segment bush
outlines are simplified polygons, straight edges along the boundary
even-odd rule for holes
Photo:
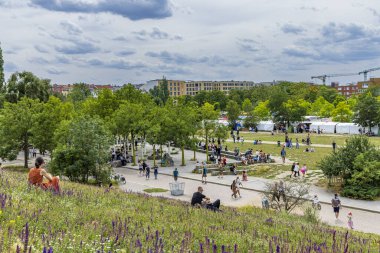
[[[304,210],[304,217],[306,221],[316,224],[320,222],[320,220],[316,209],[308,205]]]
[[[342,195],[343,196],[358,199],[373,200],[377,198],[380,194],[380,187],[367,186],[359,185],[347,185],[343,188]]]

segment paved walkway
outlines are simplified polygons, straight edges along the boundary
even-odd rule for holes
[[[181,175],[177,182],[185,182],[184,196],[174,196],[170,195],[169,188],[169,183],[173,181],[173,177],[168,175],[162,174],[162,169],[156,181],[152,173],[149,181],[142,176],[139,176],[137,169],[131,169],[124,167],[120,168],[115,168],[115,172],[124,175],[127,183],[120,186],[123,190],[139,192],[143,192],[144,189],[155,188],[161,188],[166,189],[169,191],[163,193],[153,193],[154,196],[161,196],[186,201],[190,201],[193,193],[195,192],[198,186],[202,186],[204,189],[204,194],[213,200],[220,199],[222,205],[227,206],[238,207],[250,205],[261,207],[261,196],[260,192],[244,189],[246,188],[241,189],[242,198],[237,199],[231,198],[231,191],[229,186],[217,183],[210,179],[210,182],[206,184],[202,184],[198,176],[197,180],[182,178]],[[340,219],[336,220],[330,204],[322,204],[322,208],[319,214],[321,220],[329,225],[347,228],[346,215],[350,210],[353,214],[354,224],[356,230],[366,232],[380,234],[380,227],[377,222],[380,218],[380,214],[359,210],[355,210],[343,207]],[[244,186],[246,186],[247,182],[244,182]],[[181,170],[180,175],[184,174]],[[224,180],[227,180],[226,176]]]

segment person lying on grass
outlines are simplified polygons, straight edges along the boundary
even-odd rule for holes
[[[41,167],[45,164],[45,163],[42,157],[37,157],[35,163],[35,168],[30,169],[28,176],[28,183],[31,185],[42,188],[44,190],[50,190],[59,193],[60,191],[59,181],[60,181],[58,176],[54,177],[50,174],[46,172],[47,171]],[[45,177],[48,181],[49,182],[43,182]]]

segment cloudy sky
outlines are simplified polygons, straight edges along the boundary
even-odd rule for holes
[[[105,84],[142,83],[165,76],[169,79],[198,80],[249,80],[257,82],[277,80],[310,81],[312,75],[343,73],[356,73],[362,70],[380,66],[380,1],[376,0],[194,0],[0,0],[0,38],[7,78],[12,72],[27,70],[42,78],[48,78],[59,84],[78,82]],[[362,80],[363,76],[355,76],[331,78],[327,81],[352,82]],[[369,77],[380,76],[380,71],[370,72]]]

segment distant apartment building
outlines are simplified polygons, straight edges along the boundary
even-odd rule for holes
[[[338,93],[346,97],[350,97],[350,96],[358,94],[358,85],[356,84],[349,84],[341,86],[337,85],[331,86],[336,89]]]
[[[360,94],[365,92],[368,88],[372,88],[377,87],[375,88],[380,88],[380,78],[371,78],[367,81],[364,81],[358,82],[358,93]]]
[[[380,89],[380,78],[370,78],[370,80],[366,81],[361,81],[356,84],[339,85],[336,83],[332,83],[331,86],[336,89],[338,93],[346,97],[349,97],[353,95],[358,95],[364,93],[369,88],[371,88],[376,87]]]
[[[174,97],[178,96],[187,95],[193,96],[197,94],[201,91],[207,91],[218,90],[224,92],[227,96],[230,90],[235,89],[243,90],[252,88],[257,85],[251,81],[195,81],[173,80],[169,80],[167,79],[169,95]],[[163,82],[163,79],[159,79],[155,80],[147,81],[147,84],[140,88],[147,91],[158,85]]]

